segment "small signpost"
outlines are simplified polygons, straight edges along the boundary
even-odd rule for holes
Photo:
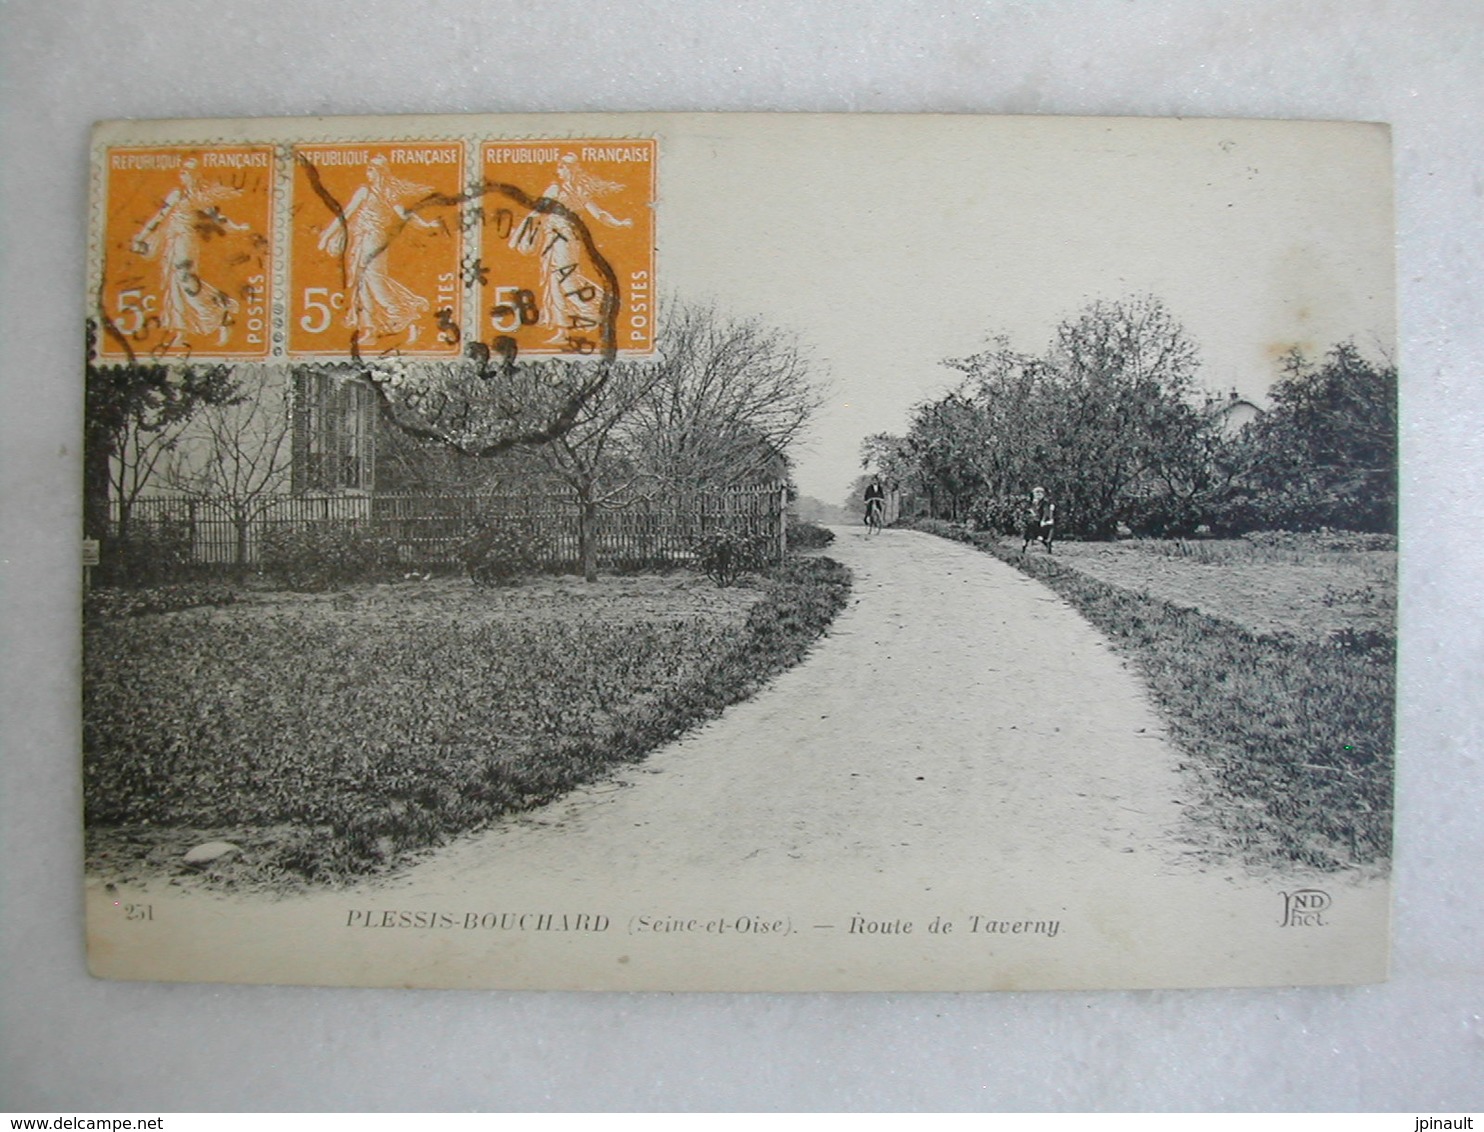
[[[86,592],[90,589],[91,577],[91,569],[100,564],[100,544],[98,539],[86,539],[82,539],[82,565],[84,569],[84,591]]]

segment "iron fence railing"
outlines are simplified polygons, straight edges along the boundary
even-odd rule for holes
[[[128,517],[130,540],[168,535],[189,547],[188,556],[194,565],[228,567],[258,564],[265,535],[277,530],[344,524],[397,543],[399,558],[411,568],[457,566],[459,548],[474,531],[505,522],[519,522],[536,536],[531,541],[546,566],[570,566],[578,563],[581,505],[570,495],[504,492],[472,494],[295,494],[247,501],[201,495],[160,495],[135,500]],[[787,497],[782,483],[769,483],[709,492],[679,492],[631,499],[598,509],[592,529],[599,563],[607,566],[687,561],[702,535],[718,530],[771,540],[782,555]],[[116,501],[111,510],[111,535],[118,536],[119,513]]]

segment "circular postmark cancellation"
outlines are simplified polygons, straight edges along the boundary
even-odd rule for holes
[[[404,432],[477,456],[551,439],[564,433],[606,381],[619,356],[651,353],[654,346],[653,255],[654,139],[480,142],[376,141],[233,147],[232,164],[259,171],[250,188],[201,180],[194,172],[217,150],[169,146],[126,160],[109,150],[107,228],[98,297],[98,360],[120,362],[272,361],[313,365],[363,380],[375,391],[384,419]],[[153,283],[141,265],[156,227],[173,233]],[[241,221],[222,212],[222,200],[251,215]]]
[[[469,455],[487,455],[521,444],[541,443],[562,434],[571,426],[585,402],[605,384],[618,353],[617,322],[622,301],[616,276],[581,217],[552,196],[534,197],[518,185],[483,181],[460,194],[430,193],[407,204],[375,242],[354,251],[348,239],[340,252],[352,325],[346,344],[350,361],[377,393],[384,418],[406,433],[445,444]],[[457,312],[449,304],[433,311],[439,343],[455,347],[441,358],[417,357],[402,344],[381,347],[377,304],[405,297],[387,287],[396,280],[373,277],[377,266],[390,259],[391,242],[406,226],[437,223],[429,218],[448,209],[460,210],[466,230],[488,217],[491,202],[500,202],[499,214],[518,208],[525,214],[520,223],[553,266],[542,268],[553,276],[567,322],[555,323],[528,288],[509,288],[486,314],[492,327],[487,336],[464,338]],[[552,331],[549,343],[559,348],[525,357],[515,331],[526,325]],[[311,183],[347,229],[354,221],[345,206],[327,192],[312,165],[305,165]],[[477,258],[459,272],[463,290],[478,294],[489,272]]]

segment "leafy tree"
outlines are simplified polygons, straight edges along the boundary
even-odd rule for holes
[[[1155,463],[1149,475],[1160,489],[1148,498],[1142,514],[1142,530],[1170,534],[1190,534],[1203,525],[1223,529],[1222,518],[1243,467],[1240,441],[1227,434],[1222,400],[1209,396],[1192,417],[1171,423],[1171,439],[1180,442],[1169,445],[1166,456]]]
[[[1208,424],[1193,405],[1199,358],[1195,344],[1159,301],[1147,296],[1115,303],[1097,302],[1059,327],[1049,358],[1051,404],[1046,407],[1051,437],[1051,466],[1063,506],[1083,534],[1110,538],[1119,522],[1142,526],[1164,486],[1199,463],[1199,441]]]
[[[1294,350],[1283,360],[1284,377],[1272,388],[1273,409],[1249,426],[1240,440],[1244,466],[1239,479],[1248,492],[1237,504],[1248,512],[1237,517],[1247,523],[1310,529],[1322,526],[1381,532],[1396,531],[1397,479],[1397,369],[1393,363],[1368,360],[1352,342],[1335,345],[1318,364]]]
[[[997,339],[990,349],[966,359],[949,360],[946,364],[967,374],[955,398],[972,405],[980,419],[970,452],[977,489],[969,504],[977,518],[983,516],[992,501],[1002,501],[1025,494],[1034,483],[1044,480],[1057,455],[1052,448],[1051,411],[1056,402],[1051,371],[1046,361],[1013,351],[1005,339]]]
[[[915,489],[914,478],[917,472],[914,449],[905,438],[885,433],[868,435],[861,443],[861,467],[878,473],[888,487],[903,490]],[[851,491],[859,490],[870,476],[865,476],[853,481]]]
[[[1058,503],[1058,517],[1065,529],[1091,537],[1110,537],[1120,522],[1143,528],[1194,526],[1212,485],[1207,467],[1218,426],[1194,405],[1198,352],[1186,333],[1156,298],[1139,297],[1118,302],[1096,302],[1060,325],[1045,356],[1022,355],[1001,338],[979,354],[945,363],[965,375],[957,388],[939,400],[917,407],[905,438],[873,437],[862,452],[866,460],[909,470],[900,476],[924,495],[932,515],[998,526],[1014,520],[1019,502],[1036,485],[1044,486]]]

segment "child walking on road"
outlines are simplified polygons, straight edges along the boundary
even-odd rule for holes
[[[1033,489],[1025,519],[1024,539],[1022,549],[1024,555],[1032,540],[1039,540],[1045,547],[1048,553],[1053,553],[1053,545],[1055,506],[1048,498],[1043,487],[1038,486]]]

